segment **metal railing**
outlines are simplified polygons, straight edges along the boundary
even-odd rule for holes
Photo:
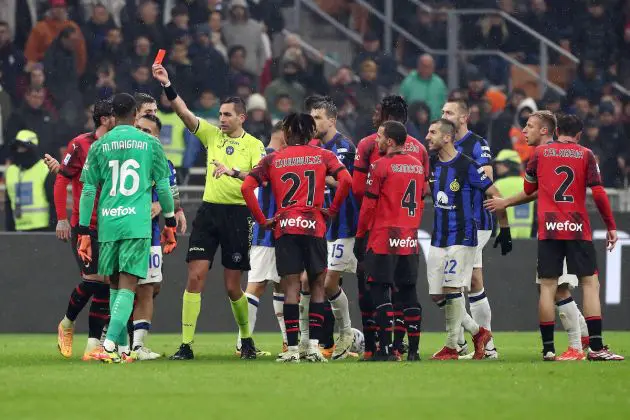
[[[448,85],[450,89],[459,88],[459,54],[479,56],[484,55],[496,56],[515,66],[536,79],[541,83],[543,93],[548,87],[562,95],[566,95],[565,90],[548,79],[548,49],[550,48],[566,56],[573,61],[579,61],[576,57],[548,39],[532,30],[522,23],[506,13],[496,9],[464,9],[447,11],[447,50],[433,49],[393,21],[393,0],[385,0],[383,13],[364,0],[354,0],[354,2],[364,8],[384,24],[384,44],[385,52],[390,53],[393,42],[393,31],[397,32],[409,42],[430,54],[437,56],[446,56],[448,60]],[[499,14],[531,35],[536,37],[540,40],[541,68],[539,73],[500,50],[464,50],[459,48],[459,16],[472,14]],[[319,7],[314,0],[295,0],[295,20],[294,27],[299,28],[301,11],[304,6],[337,29],[349,39],[357,44],[362,44],[362,38],[360,34],[344,25]],[[433,8],[417,0],[409,0],[429,13],[438,13]],[[405,77],[409,72],[401,66],[398,66],[398,72]]]
[[[461,15],[469,14],[496,14],[500,16],[511,24],[517,27],[529,35],[539,41],[539,49],[540,59],[539,63],[540,69],[540,74],[538,78],[543,83],[542,88],[543,94],[547,86],[551,87],[559,93],[566,94],[557,90],[549,81],[548,77],[549,57],[549,48],[577,65],[580,63],[579,58],[548,38],[532,29],[522,22],[511,15],[501,10],[495,9],[459,9],[454,12]],[[419,0],[408,0],[413,4],[421,8],[428,13],[442,13],[436,10],[431,6]],[[618,82],[611,83],[615,90],[625,96],[630,97],[630,91]],[[523,69],[521,62],[519,68]],[[385,0],[386,2],[391,0]]]

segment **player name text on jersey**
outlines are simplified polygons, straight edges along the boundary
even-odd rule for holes
[[[274,160],[274,164],[275,168],[280,168],[292,166],[317,165],[323,163],[320,155],[313,156],[302,156],[292,157]]]
[[[113,141],[110,143],[102,143],[102,152],[109,152],[113,150],[134,149],[144,150],[148,150],[148,143],[144,141],[132,140],[123,140],[119,141]]]

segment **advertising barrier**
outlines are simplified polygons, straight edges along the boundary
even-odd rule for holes
[[[0,233],[0,333],[54,333],[58,322],[64,314],[70,293],[80,279],[79,273],[68,243],[59,242],[53,233],[25,234]],[[502,258],[499,249],[492,249],[492,238],[484,253],[484,275],[486,290],[492,306],[492,325],[494,330],[537,330],[537,290],[535,284],[537,245],[536,240],[514,240],[514,252]],[[630,278],[630,235],[624,232],[624,227],[630,228],[630,217],[624,214],[616,216],[621,238],[614,252],[605,252],[605,234],[598,216],[592,216],[602,289],[601,293],[605,330],[630,330],[630,284],[622,280]],[[188,237],[179,237],[180,245],[173,254],[164,258],[164,280],[161,293],[156,299],[155,312],[152,332],[181,332],[181,300],[187,277],[185,259]],[[202,308],[197,328],[198,332],[235,332],[236,328],[223,284],[223,271],[219,259],[210,271],[202,299]],[[418,235],[421,248],[418,288],[419,299],[423,307],[423,331],[444,331],[444,315],[428,298],[426,276],[426,257],[429,247],[430,217],[426,219]],[[257,331],[278,331],[277,323],[273,314],[271,290],[261,299],[257,327]],[[361,328],[355,275],[344,275],[343,286],[350,300],[353,325]],[[87,309],[77,320],[78,331],[87,331]],[[581,302],[581,294],[578,289],[574,292],[577,302]],[[243,276],[243,288],[247,284]]]

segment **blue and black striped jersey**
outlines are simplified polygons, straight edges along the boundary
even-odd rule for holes
[[[170,171],[169,182],[174,199],[179,199],[179,192],[177,187],[176,176],[176,171],[171,161],[169,159],[168,163],[169,171]],[[160,236],[159,215],[152,219],[152,231],[151,246],[160,246]],[[152,202],[158,202],[158,196],[155,187],[153,187],[152,192]]]
[[[327,241],[334,241],[338,239],[349,238],[355,237],[357,229],[359,212],[359,207],[353,194],[351,191],[339,210],[339,214],[333,220],[329,222],[326,237]],[[351,141],[338,132],[333,138],[322,147],[332,151],[352,175],[354,167],[354,161],[356,153],[355,145]],[[333,200],[335,193],[335,189],[327,187],[325,198],[325,207],[329,207]]]
[[[470,131],[461,139],[453,144],[458,151],[471,158],[481,167],[491,165],[492,163],[492,157],[488,143],[485,139]],[[485,199],[485,193],[476,189],[473,193],[473,203],[474,215],[478,230],[493,230],[494,221],[492,213],[483,207],[483,202]]]
[[[431,175],[429,179],[435,210],[433,232],[431,242],[433,246],[442,248],[454,245],[477,246],[477,226],[474,215],[473,198],[475,190],[484,192],[492,185],[492,181],[485,175],[482,167],[469,157],[459,152],[454,158],[447,162],[441,162],[437,156],[431,156]]]
[[[265,186],[261,185],[257,188],[257,193],[259,205],[268,220],[275,215],[277,208],[275,198],[272,191],[271,185],[270,183]],[[252,246],[259,246],[274,247],[275,245],[273,234],[273,230],[269,229],[270,230],[263,229],[258,223],[254,223],[252,234]],[[266,153],[270,154],[274,152],[274,149],[270,148],[266,148]]]

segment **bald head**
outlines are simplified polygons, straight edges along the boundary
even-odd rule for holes
[[[418,59],[417,71],[421,78],[425,79],[429,79],[433,75],[435,68],[435,64],[434,60],[432,56],[428,54],[422,54]]]

